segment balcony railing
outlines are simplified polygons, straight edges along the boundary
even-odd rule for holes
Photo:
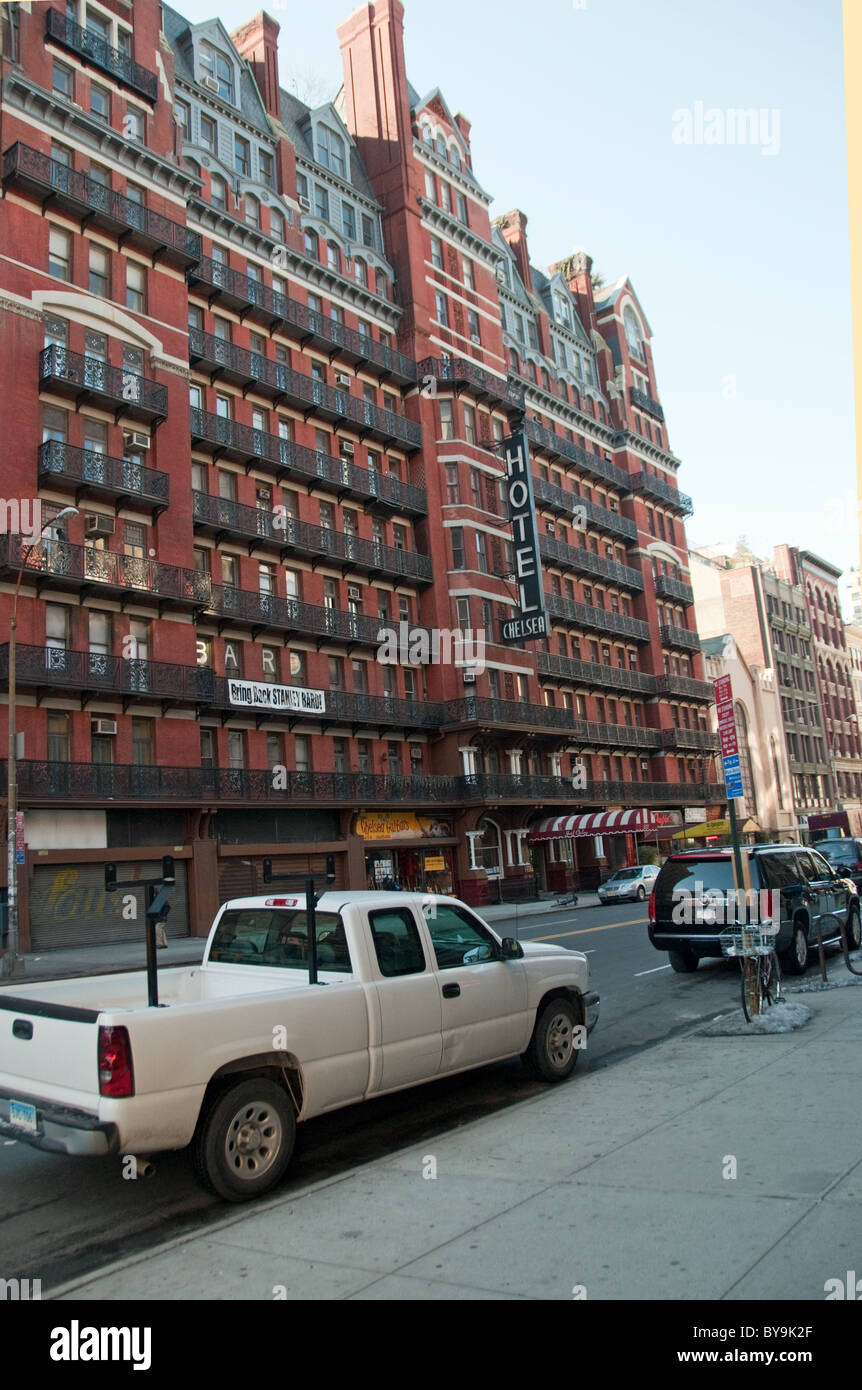
[[[631,474],[604,458],[587,450],[534,420],[528,419],[526,425],[527,438],[553,456],[565,458],[580,466],[583,470],[610,483],[622,491],[630,493],[635,485]]]
[[[317,557],[326,556],[351,568],[361,568],[371,573],[384,572],[419,582],[431,582],[433,576],[431,558],[414,551],[403,550],[332,529],[297,520],[291,516],[241,504],[205,493],[193,492],[193,518],[199,529],[207,528],[217,532],[232,532],[289,550],[293,550]]]
[[[190,409],[190,430],[195,447],[212,446],[214,453],[249,463],[256,462],[273,465],[279,481],[291,477],[313,480],[316,485],[325,488],[330,484],[340,496],[350,493],[396,512],[419,515],[427,513],[427,494],[423,487],[403,482],[392,475],[364,468],[347,459],[298,445],[289,440],[195,407]]]
[[[669,673],[656,677],[656,693],[660,696],[673,696],[705,701],[710,703],[714,702],[714,688],[711,682],[688,676]]]
[[[643,579],[639,570],[614,560],[610,560],[596,554],[584,547],[573,546],[554,537],[542,535],[538,538],[540,551],[544,558],[552,560],[561,566],[636,590],[644,589]]]
[[[716,752],[719,747],[719,734],[708,731],[673,727],[662,730],[662,745],[666,748],[674,748],[700,750],[711,752]]]
[[[367,615],[323,606],[311,605],[300,600],[223,585],[213,585],[212,609],[220,616],[289,634],[306,634],[355,644],[379,646],[379,631],[388,624]]]
[[[25,573],[40,576],[41,582],[60,588],[74,589],[81,585],[95,585],[107,592],[131,591],[161,602],[175,603],[194,609],[211,607],[212,585],[208,574],[87,545],[76,545],[63,540],[48,539],[37,547],[29,547],[19,536],[0,536],[0,572],[16,576],[23,562]]]
[[[629,747],[657,749],[661,746],[659,730],[626,725],[613,725],[576,718],[569,708],[479,697],[469,697],[461,700],[446,702],[444,723],[448,725],[481,724],[503,729],[523,726],[555,730],[564,733],[571,742],[590,746]]]
[[[637,537],[636,523],[615,511],[586,500],[558,485],[534,476],[533,481],[534,496],[537,500],[565,515],[571,516],[578,509],[583,509],[588,521],[598,528],[632,541]]]
[[[687,604],[693,604],[694,598],[692,587],[685,581],[673,576],[658,574],[655,578],[655,591],[657,596],[681,601]]]
[[[120,504],[125,499],[147,502],[156,512],[167,508],[169,501],[169,478],[167,473],[148,468],[134,461],[118,459],[89,450],[74,447],[57,440],[48,440],[41,445],[38,452],[38,479],[41,487],[49,483],[67,482],[74,485],[77,497],[91,495],[112,497]]]
[[[524,394],[522,388],[509,382],[506,378],[499,377],[471,361],[460,357],[446,355],[440,358],[428,357],[417,364],[419,377],[432,377],[438,382],[461,388],[467,387],[481,399],[496,401],[522,411],[524,407]]]
[[[653,398],[646,393],[635,387],[630,387],[630,397],[633,405],[634,405],[650,414],[660,421],[664,421],[664,413],[660,404]]]
[[[131,56],[109,45],[102,37],[80,25],[59,11],[49,8],[46,17],[46,36],[114,78],[119,82],[155,102],[158,95],[158,76],[134,61]]]
[[[693,803],[723,803],[726,799],[724,785],[719,783],[678,783],[643,781],[592,780],[586,788],[574,790],[570,779],[533,775],[478,773],[460,778],[462,800],[482,803],[512,800],[534,805],[550,801],[605,808],[618,805],[681,805]]]
[[[662,625],[659,629],[660,638],[663,645],[679,649],[694,651],[700,651],[700,639],[697,632],[674,625]]]
[[[603,633],[631,637],[634,641],[649,642],[651,634],[648,622],[624,614],[616,613],[594,605],[584,604],[564,596],[546,592],[544,598],[547,612],[551,615],[580,626]]]
[[[586,684],[652,695],[656,692],[656,678],[651,674],[619,667],[590,662],[555,654],[538,651],[535,656],[538,674]]]
[[[86,219],[88,225],[105,228],[122,237],[123,244],[140,247],[160,259],[186,268],[200,259],[202,248],[201,236],[181,224],[134,201],[88,176],[53,159],[43,152],[17,142],[3,153],[3,183],[34,193],[60,207]]]
[[[168,415],[168,392],[164,386],[129,369],[116,367],[98,358],[73,352],[58,344],[53,344],[41,350],[39,361],[39,389],[76,397],[79,404],[88,401],[107,404],[120,415],[149,422],[155,429]]]
[[[693,511],[693,505],[691,497],[681,492],[675,487],[655,475],[643,470],[638,474],[632,475],[630,486],[636,489],[658,499],[671,506],[683,516],[691,515]]]
[[[189,332],[189,355],[191,364],[214,368],[223,379],[232,379],[272,395],[280,403],[284,402],[304,408],[311,406],[316,414],[339,423],[348,422],[356,425],[363,437],[372,436],[388,443],[397,443],[412,451],[421,447],[421,425],[403,416],[351,395],[348,389],[332,387],[261,354],[252,352],[197,329]]]

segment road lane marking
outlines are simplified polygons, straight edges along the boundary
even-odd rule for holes
[[[653,973],[671,968],[672,967],[668,964],[662,966],[653,968],[649,970],[640,972],[636,972],[634,977],[636,978]]]
[[[627,921],[560,933],[529,938],[534,941],[551,941],[563,937],[573,936],[609,930],[630,925],[647,925],[646,919],[632,919]]]

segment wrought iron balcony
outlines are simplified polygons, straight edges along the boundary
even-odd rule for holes
[[[80,25],[59,11],[50,8],[46,15],[46,37],[59,44],[89,64],[98,68],[118,81],[155,103],[158,96],[158,79],[156,73],[150,71],[133,60],[130,55],[110,46],[102,37]]]
[[[659,633],[662,644],[669,647],[691,651],[700,651],[700,639],[697,632],[674,625],[662,625],[659,629]]]
[[[395,476],[363,468],[349,460],[305,447],[259,429],[192,407],[190,411],[190,430],[194,448],[212,448],[214,457],[227,457],[249,464],[272,465],[279,482],[292,478],[313,481],[315,485],[324,489],[331,487],[339,497],[354,495],[392,512],[416,515],[427,514],[427,494],[423,487],[403,482]]]
[[[445,354],[442,358],[428,357],[417,364],[419,378],[432,377],[439,383],[450,384],[457,389],[468,389],[481,400],[493,400],[514,409],[524,410],[524,395],[523,388],[488,371],[471,360]]]
[[[646,393],[635,387],[630,387],[630,397],[632,404],[640,409],[645,411],[660,421],[664,421],[664,413],[660,404]]]
[[[262,282],[209,257],[203,256],[195,266],[189,269],[187,277],[190,286],[202,285],[213,291],[209,296],[210,305],[217,300],[223,307],[235,310],[244,322],[246,318],[256,321],[261,321],[272,327],[280,325],[287,316],[287,298]]]
[[[693,512],[693,505],[691,497],[682,493],[675,487],[655,475],[642,470],[639,474],[632,475],[630,485],[636,490],[647,494],[671,506],[683,516],[690,516]]]
[[[433,577],[431,559],[415,551],[403,550],[332,529],[297,520],[291,516],[241,504],[205,493],[193,492],[193,519],[197,530],[207,530],[217,535],[234,533],[279,547],[282,551],[293,551],[319,558],[328,557],[348,570],[361,569],[371,574],[386,573],[421,583],[430,583]]]
[[[135,697],[158,698],[208,705],[212,702],[214,673],[205,667],[161,662],[48,646],[18,645],[16,649],[16,680],[21,687],[86,693],[101,692],[107,697],[122,698],[124,706]],[[0,648],[0,679],[8,678],[8,644]]]
[[[570,779],[533,775],[477,773],[459,778],[462,801],[481,803],[496,803],[507,800],[536,805],[554,801],[575,805],[598,807],[658,805],[675,806],[699,802],[723,804],[726,798],[723,784],[679,783],[643,781],[593,780],[586,788],[574,790]]]
[[[668,673],[656,677],[656,693],[660,696],[675,696],[714,703],[714,686],[708,681],[682,675]]]
[[[719,750],[719,737],[717,733],[697,729],[675,728],[662,729],[662,743],[665,748],[673,748],[708,751],[713,753]]]
[[[565,568],[606,580],[634,590],[643,589],[643,579],[640,571],[630,566],[602,557],[583,547],[573,546],[554,537],[541,535],[539,539],[539,546],[542,556]]]
[[[57,440],[48,440],[41,445],[38,452],[38,480],[40,486],[67,483],[74,487],[76,502],[89,495],[114,498],[117,509],[132,502],[150,504],[154,518],[169,505],[169,475],[129,460],[118,459],[89,450],[74,447]]]
[[[81,218],[89,226],[103,228],[118,236],[123,246],[135,246],[150,253],[153,259],[187,267],[201,258],[202,242],[199,234],[79,172],[26,145],[17,142],[3,153],[3,184],[35,194],[45,202]]]
[[[308,604],[300,600],[222,585],[213,585],[212,610],[222,618],[250,623],[254,628],[277,630],[287,635],[295,634],[312,635],[330,641],[344,641],[351,645],[379,646],[379,631],[386,623],[364,614]]]
[[[17,762],[19,799],[30,804],[51,804],[57,801],[88,804],[109,802],[134,804],[143,801],[161,804],[226,802],[231,803],[358,807],[366,804],[455,805],[462,799],[461,778],[448,776],[380,775],[365,773],[324,773],[288,771],[275,788],[270,769],[236,769],[116,764],[103,764],[26,760]],[[0,787],[6,787],[6,762],[0,764]]]
[[[129,369],[116,367],[95,357],[72,352],[57,343],[41,350],[39,361],[39,387],[56,394],[75,398],[77,407],[85,403],[97,404],[114,411],[118,420],[123,417],[145,421],[155,428],[168,416],[168,393],[166,387]]]
[[[19,536],[0,536],[0,572],[15,578],[23,562],[25,573],[38,578],[39,588],[80,589],[119,594],[133,592],[160,604],[174,604],[194,610],[211,607],[212,585],[208,574],[87,545],[76,545],[64,540],[50,539],[30,548]]]
[[[648,673],[576,659],[561,655],[536,651],[537,672],[541,675],[616,690],[622,690],[652,695],[656,692],[656,678]]]
[[[605,634],[629,637],[638,642],[648,642],[651,636],[649,624],[642,620],[593,605],[584,604],[565,596],[546,592],[544,596],[546,610],[550,615],[583,627]]]
[[[622,516],[616,511],[606,508],[584,499],[557,484],[550,483],[540,476],[533,476],[533,487],[536,500],[564,515],[571,517],[578,509],[582,509],[586,516],[587,521],[596,527],[631,541],[637,538],[636,522]]]
[[[460,700],[447,702],[443,722],[447,725],[478,724],[501,730],[523,727],[554,730],[565,734],[569,742],[586,746],[657,749],[661,746],[659,730],[626,725],[613,725],[576,718],[572,710],[567,708],[480,697],[469,697]]]
[[[254,386],[258,393],[271,395],[278,404],[287,403],[305,410],[310,406],[315,414],[339,424],[350,423],[357,426],[361,437],[373,437],[387,444],[399,444],[413,452],[421,447],[421,425],[404,416],[351,395],[348,389],[336,388],[258,353],[254,353],[197,329],[189,331],[189,356],[191,364],[210,371],[221,379],[235,381],[247,388]]]
[[[694,601],[692,586],[685,581],[673,576],[661,574],[655,576],[655,591],[657,596],[681,601],[691,605]]]
[[[312,342],[339,348],[341,356],[357,365],[371,364],[379,368],[381,376],[405,385],[415,383],[418,369],[415,360],[386,344],[372,338],[369,333],[353,329],[302,303],[286,297],[286,312],[280,331],[286,335],[298,337],[302,344]]]
[[[576,464],[586,472],[611,484],[615,487],[627,493],[632,491],[635,484],[633,477],[626,471],[597,454],[588,451],[581,446],[565,438],[534,420],[526,419],[527,438],[553,457],[563,457]]]

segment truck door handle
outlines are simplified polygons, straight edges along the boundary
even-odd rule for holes
[[[442,986],[442,994],[444,998],[452,998],[460,996],[460,985],[457,983],[449,983]]]

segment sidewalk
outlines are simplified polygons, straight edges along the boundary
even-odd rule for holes
[[[862,1111],[856,1102],[862,1026],[862,991],[849,987],[789,996],[813,1009],[812,1021],[797,1032],[755,1037],[706,1037],[701,1023],[622,1062],[590,1070],[588,1050],[572,1080],[517,1105],[336,1177],[241,1208],[224,1207],[224,1220],[45,1294],[70,1300],[309,1299],[452,1300],[690,1299],[695,1298],[824,1300],[826,1281],[862,1268]],[[830,978],[851,979],[836,960]]]
[[[101,946],[81,946],[28,954],[23,957],[23,965],[14,981],[15,985],[33,981],[54,979],[146,969],[146,949],[142,943],[114,943]],[[515,929],[522,918],[544,913],[572,912],[581,908],[601,905],[595,893],[579,894],[577,909],[559,906],[556,901],[495,905],[477,909],[478,914],[492,924],[501,920],[511,920]],[[168,948],[157,951],[158,969],[202,963],[206,937],[169,938]],[[0,978],[0,993],[4,983]]]

